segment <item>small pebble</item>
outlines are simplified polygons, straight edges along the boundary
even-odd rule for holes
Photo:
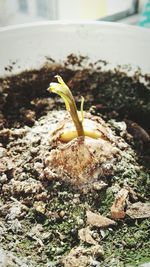
[[[4,157],[5,155],[6,157],[7,151],[5,148],[1,147],[0,148],[0,158]]]
[[[63,211],[60,211],[59,216],[63,218],[65,214],[65,211],[61,210]]]
[[[0,184],[5,184],[3,183],[7,182],[8,178],[7,180],[7,175],[6,174],[2,174],[2,176],[0,176]]]

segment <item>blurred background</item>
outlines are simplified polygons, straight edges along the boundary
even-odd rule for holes
[[[69,20],[73,21],[80,20],[99,20],[119,22],[142,26],[146,27],[150,27],[150,0],[123,0],[125,1],[117,0],[0,0],[0,27],[16,24],[20,24],[39,21],[52,20]]]

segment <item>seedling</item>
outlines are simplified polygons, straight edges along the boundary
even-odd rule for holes
[[[102,137],[101,133],[99,132],[95,129],[93,129],[93,124],[88,120],[84,120],[84,113],[83,108],[84,100],[83,96],[81,99],[81,103],[80,112],[77,111],[77,107],[73,96],[70,90],[63,80],[59,75],[54,76],[58,79],[58,83],[54,82],[50,84],[50,88],[49,86],[48,91],[53,92],[61,96],[65,102],[66,110],[69,112],[75,127],[75,130],[73,127],[70,129],[64,129],[63,133],[61,135],[60,140],[64,142],[68,142],[73,139],[79,136],[88,136],[92,138],[97,139]]]

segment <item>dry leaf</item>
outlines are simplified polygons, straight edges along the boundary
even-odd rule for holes
[[[150,203],[146,203],[138,202],[133,204],[128,208],[126,214],[132,218],[135,219],[145,218],[149,218],[150,216]]]
[[[143,142],[148,142],[150,141],[150,137],[149,135],[141,126],[134,122],[130,120],[125,120],[125,121],[127,125],[127,129],[128,131],[135,139],[140,140]]]
[[[129,194],[128,190],[123,188],[123,189],[120,190],[117,195],[113,204],[111,208],[111,214],[112,218],[117,219],[123,219],[125,217],[125,213],[124,208],[125,208],[126,200],[128,196],[128,192]]]
[[[108,227],[108,226],[116,224],[116,222],[110,219],[99,214],[94,213],[90,211],[87,211],[86,213],[87,219],[86,223],[89,225],[100,227]]]

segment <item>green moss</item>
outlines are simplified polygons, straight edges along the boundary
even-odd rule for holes
[[[150,262],[150,246],[149,235],[150,237],[149,226],[150,220],[146,219],[148,220],[142,221],[134,221],[119,222],[117,228],[113,231],[106,230],[106,234],[107,233],[105,238],[103,239],[102,243],[104,248],[105,254],[105,258],[104,262],[101,266],[107,266],[105,265],[108,261],[110,263],[113,259],[117,262],[118,261],[120,265],[117,266],[128,266],[129,264],[135,266],[139,266],[140,263],[145,262],[149,260]],[[113,265],[116,266],[118,265]]]
[[[101,214],[106,215],[110,214],[110,209],[114,200],[114,193],[112,192],[112,188],[106,188],[108,189],[101,194],[100,193],[99,202],[98,212]]]

